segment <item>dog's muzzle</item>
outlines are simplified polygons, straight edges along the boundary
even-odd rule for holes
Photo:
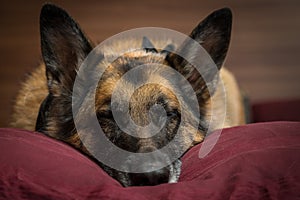
[[[150,186],[165,183],[177,182],[180,172],[181,162],[178,160],[171,164],[165,167],[155,170],[152,171],[151,169],[156,169],[159,167],[157,166],[162,166],[162,163],[167,163],[165,162],[170,160],[169,159],[168,155],[163,154],[159,152],[156,152],[150,159],[143,163],[140,163],[139,168],[140,169],[146,172],[142,173],[128,173],[128,179],[129,185],[134,186]],[[130,162],[134,162],[135,156],[134,158],[134,155],[128,158],[128,164],[130,164]],[[149,148],[145,149],[141,149],[140,148],[139,153],[145,152],[149,152]]]

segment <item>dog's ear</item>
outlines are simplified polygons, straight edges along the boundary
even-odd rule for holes
[[[194,29],[190,35],[190,37],[200,43],[202,46],[209,54],[219,69],[220,69],[226,56],[230,41],[232,22],[232,11],[228,8],[223,8],[212,13],[205,19]],[[192,53],[194,52],[189,52]]]
[[[201,63],[199,59],[203,59],[199,54],[199,48],[195,47],[196,43],[189,40],[185,41],[177,50],[178,54],[171,53],[166,56],[166,60],[177,70],[184,75],[187,80],[191,83],[198,97],[206,101],[210,96],[209,91],[214,91],[217,83],[217,77],[218,71],[221,67],[224,61],[229,46],[231,31],[232,19],[232,15],[231,10],[227,8],[223,8],[214,12],[207,17],[194,29],[189,37],[201,44],[202,46],[210,56],[214,62],[216,64],[217,68],[210,65],[206,66],[200,66],[201,70],[201,74],[194,68],[192,64],[187,62],[187,60],[191,61],[191,59],[195,63]],[[184,56],[187,59],[183,59]]]
[[[81,30],[77,23],[62,9],[52,4],[47,4],[42,7],[40,18],[40,24],[41,44],[42,54],[46,67],[46,72],[49,90],[54,96],[67,91],[72,91],[73,83],[75,79],[77,70],[82,62],[92,49],[92,45]]]

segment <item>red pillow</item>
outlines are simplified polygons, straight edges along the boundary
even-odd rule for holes
[[[281,121],[300,121],[300,99],[291,99],[293,100],[272,101],[268,101],[264,102],[256,103],[252,106],[252,121],[255,122],[260,122]]]
[[[300,186],[300,122],[272,122],[270,123],[260,123],[226,129],[224,129],[217,143],[209,154],[201,160],[198,155],[201,144],[191,149],[183,158],[182,174],[178,183],[172,184],[164,184],[156,186],[123,188],[119,183],[110,177],[91,161],[69,146],[38,133],[13,129],[0,129],[0,199],[114,199],[128,199],[132,200],[155,199],[277,199],[294,199],[300,196],[299,190]],[[213,142],[217,134],[213,133],[205,139],[207,143]]]

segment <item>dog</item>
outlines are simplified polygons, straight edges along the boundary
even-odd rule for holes
[[[94,106],[97,119],[105,135],[113,144],[126,151],[137,153],[148,153],[161,149],[173,140],[179,128],[182,113],[178,98],[171,90],[159,84],[150,84],[144,85],[133,92],[129,104],[130,110],[128,111],[132,120],[140,126],[146,126],[149,122],[160,123],[159,116],[149,117],[149,108],[157,105],[164,108],[166,113],[165,122],[159,133],[154,136],[146,138],[141,138],[130,135],[121,130],[114,119],[111,102],[112,94],[117,83],[124,74],[142,64],[162,64],[176,70],[189,82],[196,94],[200,115],[198,127],[190,127],[187,132],[180,133],[176,149],[185,151],[201,142],[208,133],[211,118],[215,119],[211,130],[245,124],[245,114],[242,96],[234,76],[227,70],[222,67],[229,47],[231,33],[232,15],[230,8],[224,8],[215,11],[198,24],[189,36],[203,47],[214,62],[218,70],[205,69],[207,73],[203,75],[196,71],[194,66],[190,65],[187,60],[174,53],[166,51],[170,48],[185,49],[188,58],[198,59],[193,47],[188,45],[177,47],[165,41],[152,41],[146,37],[113,45],[129,49],[131,44],[140,45],[141,49],[120,55],[117,60],[110,64],[104,72],[96,88]],[[40,19],[41,49],[44,63],[31,73],[23,83],[15,102],[11,125],[14,127],[38,131],[48,136],[65,142],[89,157],[102,167],[107,173],[118,181],[124,186],[133,186],[154,185],[178,181],[181,165],[180,158],[159,169],[142,173],[136,173],[117,170],[99,161],[91,154],[89,149],[94,149],[94,144],[88,139],[83,145],[83,139],[79,135],[72,112],[72,106],[73,86],[80,66],[85,59],[95,46],[85,35],[76,22],[63,9],[51,4],[45,4],[41,10]],[[163,82],[170,88],[174,86],[167,81],[163,75],[154,75],[145,69],[142,74],[148,80],[153,80],[157,82]],[[150,162],[140,163],[141,167],[146,169],[167,159],[168,155],[158,154],[152,158]],[[225,123],[218,119],[218,112],[211,114],[212,102],[218,106],[227,108]],[[99,63],[94,70],[95,74],[101,66],[101,60],[110,54],[115,54],[119,52],[106,52],[98,54]],[[225,89],[226,102],[223,107],[220,86],[220,80],[224,83]],[[125,94],[131,83],[124,81],[120,83]],[[156,49],[156,44],[165,42],[166,49]],[[89,138],[89,131],[83,131],[82,135]],[[122,124],[128,123],[128,118],[121,118]],[[122,112],[120,105],[116,105],[117,112]],[[193,116],[193,112],[187,108],[186,112]],[[159,69],[164,74],[165,67]]]

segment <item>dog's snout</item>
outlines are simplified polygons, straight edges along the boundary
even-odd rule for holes
[[[141,163],[137,163],[139,164],[138,168],[141,169],[138,171],[142,171],[145,173],[129,173],[129,179],[131,183],[131,185],[136,186],[149,185],[155,185],[169,182],[171,171],[170,173],[170,168],[168,165],[169,157],[166,155],[158,151],[154,151],[154,149],[150,147],[144,147],[139,150],[139,153],[154,152],[152,156],[146,158],[148,159]],[[135,158],[134,156],[133,156],[129,158],[130,162],[129,165],[134,162]]]
[[[157,185],[163,183],[167,183],[169,180],[170,173],[169,169],[165,167],[165,168],[160,169],[152,172],[142,173],[133,173],[129,174],[129,178],[132,186],[150,186]]]

